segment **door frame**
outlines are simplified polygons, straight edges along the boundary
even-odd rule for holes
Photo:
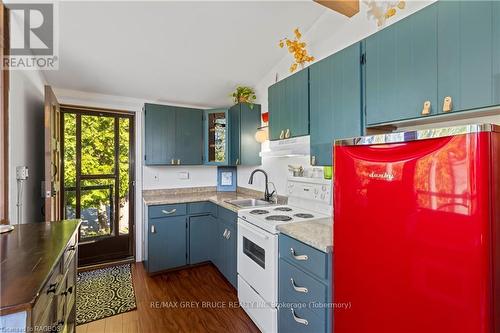
[[[61,116],[60,136],[61,134],[61,152],[64,153],[64,114],[69,113],[80,115],[96,116],[97,115],[112,117],[119,116],[123,118],[128,118],[130,122],[129,137],[130,146],[129,161],[130,168],[129,175],[130,176],[129,183],[130,198],[129,213],[129,244],[130,254],[125,257],[117,258],[116,253],[104,254],[95,258],[95,262],[88,264],[91,265],[99,264],[111,261],[126,259],[133,259],[135,262],[136,254],[135,234],[136,226],[136,201],[136,140],[136,116],[135,112],[113,109],[92,107],[69,104],[60,104]],[[61,198],[64,198],[64,160],[62,157],[61,168],[62,180],[60,184]],[[115,200],[116,219],[119,219],[119,209],[116,209],[119,205],[119,200]],[[64,217],[64,204],[62,201],[60,215]],[[80,156],[76,155],[77,160],[76,164],[81,166]],[[119,192],[116,190],[115,196],[119,197]],[[91,179],[91,176],[84,179]],[[117,124],[115,123],[115,131]],[[115,149],[115,157],[117,152]],[[80,144],[77,141],[77,146]]]

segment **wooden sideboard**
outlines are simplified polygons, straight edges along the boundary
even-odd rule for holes
[[[0,331],[43,331],[74,332],[76,324],[76,290],[78,238],[79,220],[66,220],[57,222],[23,224],[16,226],[14,230],[8,233],[0,235]]]

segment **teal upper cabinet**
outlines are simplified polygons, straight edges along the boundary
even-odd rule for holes
[[[174,158],[175,152],[175,108],[167,106],[151,104],[146,104],[144,108],[145,116],[145,165],[155,165],[170,164]]]
[[[361,82],[361,67],[360,63],[361,51],[361,43],[357,43],[310,66],[310,129],[311,165],[332,165],[332,141],[336,139],[362,135]]]
[[[229,138],[230,132],[228,124],[228,109],[216,109],[212,110],[204,110],[204,163],[211,165],[227,165],[229,158]]]
[[[493,6],[493,65],[493,69],[492,73],[493,77],[493,96],[495,105],[500,105],[500,1],[494,1]]]
[[[437,5],[438,11],[438,100],[439,112],[468,110],[499,104],[500,87],[499,82],[500,71],[498,67],[500,55],[498,48],[500,29],[499,1],[439,1]],[[452,104],[451,108],[443,108],[445,97],[451,97]]]
[[[436,5],[431,5],[404,19],[372,35],[365,40],[366,50],[365,80],[366,92],[366,119],[368,125],[397,121],[421,116],[425,102],[430,102],[429,112],[434,113],[437,108],[437,9]]]
[[[202,164],[203,126],[203,114],[202,110],[197,109],[151,104],[147,103],[144,108],[145,112],[145,165],[175,165],[180,164],[197,165]]]
[[[247,103],[240,103],[233,106],[229,109],[229,117],[230,139],[229,143],[230,157],[229,165],[247,165],[252,166],[261,164],[261,158],[259,154],[261,150],[261,144],[255,140],[255,135],[257,128],[261,126],[261,106],[258,104],[254,104],[252,109]]]
[[[307,135],[309,134],[309,69],[306,68],[269,87],[268,95],[269,107],[269,112],[270,140],[276,140]]]

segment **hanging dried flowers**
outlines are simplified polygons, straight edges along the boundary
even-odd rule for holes
[[[306,49],[306,43],[301,40],[302,35],[297,27],[294,31],[295,37],[293,40],[286,38],[282,39],[279,43],[280,48],[287,47],[289,53],[293,54],[294,58],[294,61],[290,67],[290,72],[294,72],[299,66],[303,67],[305,63],[309,62],[314,61],[314,57],[309,55]]]
[[[396,15],[397,11],[405,9],[406,5],[405,0],[395,1],[385,1],[369,0],[364,2],[368,7],[368,17],[374,18],[376,20],[379,27],[384,25],[386,20]]]

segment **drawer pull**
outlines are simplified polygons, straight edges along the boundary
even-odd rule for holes
[[[48,294],[53,293],[55,294],[56,292],[57,287],[57,283],[53,283],[49,285],[46,293]]]
[[[66,292],[69,294],[72,294],[73,290],[73,286],[72,286],[68,288]]]
[[[162,209],[162,213],[166,215],[168,215],[172,214],[176,212],[176,209],[175,208],[169,211],[163,210]]]
[[[292,278],[290,278],[291,283],[294,290],[298,292],[304,293],[308,293],[308,288],[304,287],[300,287],[296,285],[294,279]]]
[[[294,259],[300,261],[304,261],[308,260],[308,256],[306,255],[297,255],[296,256],[295,251],[292,247],[290,250],[291,250],[291,254]]]
[[[296,316],[295,313],[294,309],[292,307],[291,309],[292,315],[294,320],[298,323],[302,324],[306,326],[308,325],[308,321],[307,320]]]

